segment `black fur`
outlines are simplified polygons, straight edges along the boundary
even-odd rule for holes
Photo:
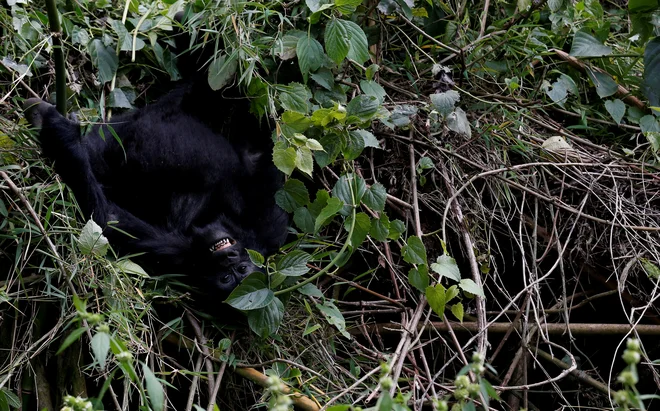
[[[123,254],[146,253],[137,260],[155,274],[178,273],[187,275],[190,284],[199,288],[202,294],[219,302],[248,274],[258,269],[250,262],[245,249],[253,249],[265,255],[276,251],[286,236],[287,214],[274,203],[274,193],[281,186],[282,174],[272,165],[270,132],[249,112],[246,100],[225,98],[218,92],[212,92],[204,82],[194,81],[177,88],[154,104],[114,117],[109,125],[96,126],[89,134],[81,137],[80,126],[60,115],[52,105],[33,98],[26,102],[26,116],[33,125],[41,127],[40,140],[44,154],[55,162],[55,169],[73,191],[86,218],[91,218],[103,228],[112,245]],[[213,252],[209,248],[225,237],[235,243],[229,248]],[[120,138],[121,145],[115,140],[115,134]]]

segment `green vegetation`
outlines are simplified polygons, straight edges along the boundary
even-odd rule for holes
[[[498,2],[383,0],[230,1],[58,1],[61,35],[43,3],[11,0],[0,11],[2,29],[0,145],[0,410],[27,409],[246,409],[256,405],[264,409],[345,410],[472,409],[556,409],[561,407],[655,409],[658,399],[660,252],[660,10],[658,0]],[[23,99],[34,96],[56,101],[86,126],[159,98],[180,78],[172,37],[176,12],[184,10],[192,47],[207,46],[217,51],[205,68],[211,88],[240,87],[257,116],[267,116],[273,126],[273,161],[289,178],[275,200],[291,215],[292,239],[276,256],[249,255],[266,272],[250,275],[226,302],[246,315],[243,327],[197,312],[190,294],[176,276],[151,276],[127,256],[117,256],[98,225],[83,220],[72,195],[42,158],[20,109]],[[56,69],[59,43],[64,53],[64,71]],[[630,334],[623,363],[619,351]],[[302,75],[291,82],[291,71]]]

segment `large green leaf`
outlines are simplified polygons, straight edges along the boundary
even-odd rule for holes
[[[317,231],[325,224],[330,220],[343,208],[344,204],[341,199],[334,197],[328,199],[326,204],[317,217],[315,221],[314,231]]]
[[[660,107],[660,37],[657,37],[647,43],[644,55],[644,77],[643,90],[645,95],[648,99],[651,106]]]
[[[454,90],[450,90],[442,93],[432,94],[430,97],[431,103],[433,108],[444,117],[445,117],[453,111],[456,103],[460,100],[460,96],[458,92]]]
[[[446,303],[445,294],[445,288],[439,283],[434,286],[430,286],[426,288],[425,293],[429,305],[432,309],[440,318],[444,318],[444,311]]]
[[[310,254],[300,250],[295,250],[278,259],[276,266],[278,272],[286,276],[300,276],[306,274],[309,270],[307,264],[311,258]]]
[[[368,189],[366,191],[363,196],[362,201],[366,205],[372,209],[379,212],[384,210],[384,208],[387,196],[387,193],[384,186],[380,183],[375,183]]]
[[[369,232],[371,228],[371,222],[368,216],[365,213],[361,212],[355,215],[355,222],[353,231],[352,235],[349,240],[350,244],[354,249],[361,245],[364,240]],[[344,226],[347,231],[349,230],[352,223],[352,216],[349,216],[345,221]]]
[[[304,85],[297,83],[292,83],[287,86],[281,86],[279,89],[280,92],[279,97],[282,107],[286,110],[306,114],[309,112],[309,100],[311,97],[309,90]]]
[[[276,167],[281,171],[287,175],[291,174],[295,168],[296,164],[296,150],[292,147],[286,147],[286,143],[280,142],[276,144],[273,150],[273,162]]]
[[[587,73],[590,78],[595,85],[597,94],[602,98],[608,97],[615,94],[618,90],[618,85],[614,80],[609,74],[587,68]]]
[[[605,107],[608,112],[612,117],[614,119],[615,123],[620,124],[621,121],[625,114],[626,108],[625,103],[617,98],[613,100],[609,100],[605,102]]]
[[[477,295],[482,297],[486,297],[485,296],[482,289],[471,279],[462,279],[461,281],[460,279],[459,287],[463,290],[472,294]]]
[[[428,268],[425,264],[421,264],[416,268],[411,268],[408,273],[408,279],[409,283],[421,292],[425,292],[426,289],[429,285],[429,281]]]
[[[299,180],[292,178],[287,180],[283,187],[277,191],[275,195],[276,203],[282,208],[289,213],[293,212],[299,208],[308,204],[309,204],[310,200],[308,191],[304,184]]]
[[[446,277],[456,281],[461,281],[461,275],[458,267],[454,258],[450,257],[449,255],[443,254],[437,258],[436,262],[431,264],[431,269],[442,277]]]
[[[612,49],[609,47],[604,45],[596,38],[590,34],[583,31],[577,31],[574,36],[572,46],[570,51],[570,55],[576,57],[599,57],[608,55],[612,53]]]
[[[350,46],[350,38],[346,26],[342,25],[341,20],[334,18],[327,24],[324,37],[326,53],[335,63],[340,64],[345,59],[349,52]]]
[[[353,117],[357,118],[359,122],[363,122],[371,120],[379,109],[379,103],[377,98],[373,96],[363,95],[359,95],[352,99],[346,107],[347,113],[347,117]]]
[[[407,243],[402,249],[403,258],[407,262],[413,264],[427,264],[427,256],[425,247],[422,241],[419,237],[413,235],[408,238]]]
[[[103,236],[101,227],[92,220],[90,219],[83,228],[80,236],[78,239],[78,245],[81,252],[86,255],[106,256],[109,246],[107,238]]]
[[[339,330],[342,335],[348,339],[351,339],[350,334],[346,330],[346,326],[344,317],[334,304],[331,301],[327,300],[322,305],[317,303],[316,306],[319,311],[324,315],[329,324],[333,325]]]
[[[346,30],[349,40],[349,50],[346,57],[356,62],[362,64],[369,59],[368,44],[366,35],[360,26],[353,22],[348,20],[339,20]]]
[[[297,44],[296,52],[298,57],[298,61],[301,73],[305,76],[309,73],[317,70],[321,67],[323,60],[323,49],[321,44],[316,39],[306,36],[300,38]]]
[[[113,47],[105,46],[100,39],[93,39],[87,46],[93,65],[99,70],[99,81],[103,83],[111,81],[117,71],[118,65],[118,58]]]
[[[107,360],[107,358],[110,348],[110,335],[105,332],[97,332],[92,339],[90,344],[94,358],[99,365],[102,371],[103,369],[104,371]]]
[[[655,10],[660,7],[660,2],[657,0],[628,0],[628,8],[631,13],[639,13],[650,12]]]
[[[274,297],[267,306],[256,310],[252,310],[247,313],[248,324],[251,330],[258,335],[264,338],[276,333],[282,321],[284,314],[284,304],[276,297]]]
[[[236,309],[243,310],[252,310],[261,308],[267,306],[274,297],[272,290],[268,289],[267,285],[261,280],[260,276],[252,274],[242,281],[242,283],[235,289],[234,289],[225,302]]]

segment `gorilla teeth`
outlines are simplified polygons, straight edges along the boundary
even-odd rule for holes
[[[213,252],[225,249],[233,245],[232,241],[228,238],[223,238],[212,246],[210,247],[210,251]]]

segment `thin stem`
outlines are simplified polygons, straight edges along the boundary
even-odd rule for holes
[[[66,115],[66,70],[62,43],[61,39],[62,35],[58,11],[56,5],[56,0],[46,0],[46,6],[51,34],[53,45],[53,54],[56,78],[55,82],[56,88],[56,108],[62,115]]]

